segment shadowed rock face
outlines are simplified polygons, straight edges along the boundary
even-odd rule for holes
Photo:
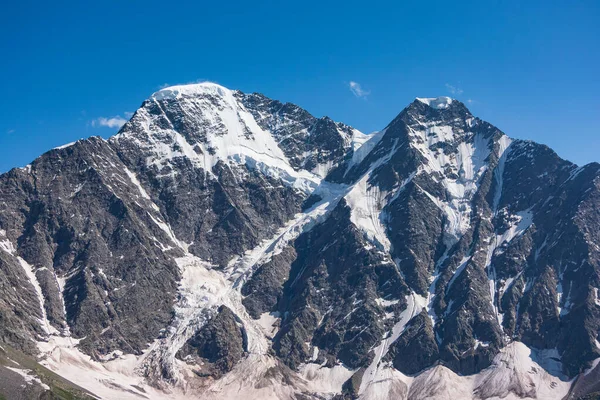
[[[315,118],[306,111],[291,103],[282,103],[276,100],[272,100],[260,94],[244,94],[236,91],[236,96],[247,108],[261,128],[271,132],[279,144],[282,150],[294,168],[303,169],[320,173],[317,169],[319,165],[328,165],[321,170],[326,174],[329,168],[337,165],[350,150],[354,129],[342,123],[336,122],[327,117]]]
[[[230,371],[234,366],[244,355],[247,350],[246,335],[241,322],[229,308],[221,306],[216,315],[205,324],[193,337],[189,339],[177,353],[177,357],[198,366],[196,373],[202,376],[213,376],[217,378]]]
[[[189,306],[183,286],[190,279],[180,265],[187,256],[205,264],[239,295],[239,303],[197,303],[210,318],[191,324],[175,353],[199,375],[220,378],[251,354],[248,336],[268,318],[280,317],[261,350],[297,372],[304,364],[343,365],[356,372],[344,387],[345,394],[357,396],[375,366],[390,367],[408,376],[451,370],[462,375],[475,374],[490,366],[500,350],[515,340],[533,349],[555,351],[565,374],[574,378],[600,356],[597,339],[600,328],[600,213],[600,164],[578,167],[558,157],[549,147],[530,142],[510,139],[491,125],[474,117],[458,100],[415,100],[381,132],[368,136],[328,118],[316,118],[295,105],[209,85],[160,91],[144,102],[132,118],[112,139],[90,138],[44,154],[27,167],[0,175],[0,341],[34,355],[36,342],[57,334],[81,339],[79,349],[98,360],[116,351],[141,355],[153,341],[166,337],[181,317],[181,305]],[[393,389],[405,395],[410,390],[399,382]]]
[[[276,307],[279,312],[286,315],[274,343],[274,349],[293,369],[309,359],[313,351],[305,345],[309,343],[320,348],[319,356],[334,364],[337,359],[354,369],[366,364],[372,359],[371,349],[391,326],[391,321],[383,319],[386,309],[376,302],[380,298],[398,299],[404,303],[403,295],[407,290],[392,261],[382,253],[368,246],[355,226],[348,223],[350,210],[343,200],[333,211],[327,221],[298,238],[294,244],[297,255],[291,266],[289,278],[283,288],[283,294]],[[402,307],[396,303],[396,309]]]
[[[393,361],[394,368],[408,375],[413,375],[432,365],[439,357],[438,345],[434,335],[430,318],[423,312],[411,320],[404,331],[398,339],[392,346],[389,355]]]
[[[286,247],[281,253],[276,255],[268,262],[264,264],[254,273],[249,281],[243,286],[241,291],[244,296],[243,303],[246,309],[251,316],[256,319],[260,318],[261,314],[270,312],[282,300],[284,283],[288,280],[292,262],[297,258],[296,249],[292,247]]]
[[[48,322],[41,326],[47,331],[55,330],[82,338],[81,347],[91,354],[105,354],[117,349],[138,354],[171,318],[171,309],[177,290],[178,271],[172,255],[157,246],[158,241],[170,242],[167,235],[152,223],[152,218],[160,218],[155,210],[151,209],[127,174],[127,168],[108,144],[100,138],[92,138],[67,148],[51,151],[34,162],[28,170],[13,170],[0,178],[2,205],[0,219],[6,242],[14,244],[14,252],[3,252],[3,256],[19,257],[19,261],[5,264],[11,269],[3,277],[10,278],[11,274],[22,274],[27,267],[39,287],[39,297],[30,279],[11,287],[24,287],[23,293],[19,295],[21,301],[28,299],[33,314],[40,319],[40,299]],[[154,309],[145,307],[147,299],[152,299]],[[10,291],[1,297],[7,299]]]

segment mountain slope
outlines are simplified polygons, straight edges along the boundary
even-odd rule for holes
[[[575,379],[600,360],[599,323],[600,164],[577,167],[541,144],[511,139],[492,125],[473,116],[463,103],[449,98],[417,99],[381,131],[368,135],[326,117],[318,119],[294,105],[205,83],[167,88],[154,93],[112,139],[90,138],[46,153],[28,166],[0,176],[0,284],[0,340],[44,360],[45,365],[98,395],[108,398],[176,396],[289,398],[304,397],[397,398],[563,398]]]

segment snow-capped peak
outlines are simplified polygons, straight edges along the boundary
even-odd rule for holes
[[[322,176],[307,170],[295,170],[273,134],[270,130],[260,126],[254,116],[236,96],[236,92],[209,81],[196,84],[172,86],[160,90],[151,95],[148,101],[137,111],[132,119],[132,123],[124,127],[112,140],[117,142],[122,141],[129,141],[145,155],[147,165],[158,169],[162,174],[172,176],[177,173],[173,159],[185,158],[194,166],[203,170],[208,174],[212,174],[213,169],[220,161],[230,165],[245,165],[269,176],[279,178],[300,191],[311,192],[320,182]],[[178,119],[170,117],[174,114],[178,114]]]
[[[446,109],[452,104],[453,100],[452,98],[444,96],[440,96],[442,97],[432,98],[417,98],[415,99],[433,108],[438,109]]]
[[[208,95],[214,95],[223,97],[232,93],[232,91],[218,84],[211,82],[201,82],[201,83],[178,85],[166,87],[152,94],[151,98],[156,100],[173,99],[179,98],[183,95],[189,96]]]

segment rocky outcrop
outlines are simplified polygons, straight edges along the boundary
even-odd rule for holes
[[[388,354],[393,361],[393,367],[407,375],[414,375],[431,366],[439,359],[439,352],[438,345],[433,330],[431,320],[425,312],[421,312],[408,323],[404,331],[400,336],[397,341],[393,343]]]
[[[246,334],[241,322],[229,308],[221,306],[214,317],[207,322],[193,337],[189,339],[177,353],[177,357],[196,366],[195,372],[201,376],[211,376],[217,378],[230,371],[234,366],[244,355],[247,350],[247,343]]]

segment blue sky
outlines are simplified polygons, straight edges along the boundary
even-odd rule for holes
[[[579,164],[600,160],[600,1],[463,1],[458,5],[448,1],[366,2],[333,2],[313,1],[291,2],[170,2],[145,0],[141,1],[66,2],[7,2],[0,17],[1,90],[0,105],[0,172],[23,165],[52,147],[93,135],[109,136],[116,132],[118,123],[163,85],[209,80],[233,89],[261,92],[278,100],[294,102],[318,116],[326,115],[367,132],[382,128],[415,97],[452,96],[467,103],[473,113],[499,127],[512,137],[530,139],[550,145],[562,156]]]

